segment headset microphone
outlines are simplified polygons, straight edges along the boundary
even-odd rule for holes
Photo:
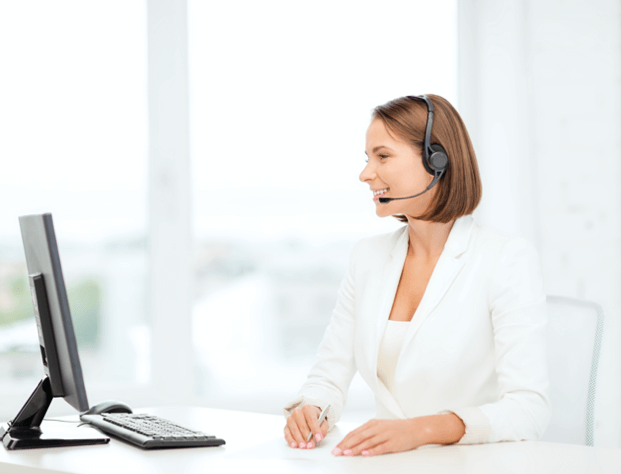
[[[444,169],[443,171],[436,172],[434,178],[430,184],[423,192],[416,194],[412,196],[395,198],[388,198],[380,197],[379,200],[380,203],[387,203],[394,200],[410,199],[421,195],[425,193],[431,189],[440,179],[444,173]]]
[[[396,198],[379,198],[379,202],[383,204],[394,200],[409,199],[419,196],[430,190],[443,176],[448,166],[448,159],[445,149],[439,144],[430,144],[430,140],[432,128],[434,110],[431,100],[425,95],[419,96],[407,96],[410,100],[423,101],[427,104],[428,115],[425,133],[425,137],[423,147],[423,164],[425,168],[430,174],[435,175],[429,186],[422,192],[412,196]]]

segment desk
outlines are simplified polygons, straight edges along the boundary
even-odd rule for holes
[[[514,473],[545,474],[564,473],[621,473],[621,449],[601,448],[542,442],[511,442],[461,446],[425,446],[413,451],[367,458],[361,457],[333,457],[330,452],[345,434],[357,426],[352,424],[339,423],[319,446],[312,450],[291,449],[285,442],[283,436],[284,418],[280,416],[203,408],[183,407],[159,407],[135,411],[154,414],[191,428],[208,432],[226,440],[226,445],[221,447],[146,451],[113,439],[106,445],[14,451],[10,451],[0,448],[0,473],[23,474],[45,473],[124,474],[158,474],[203,472],[222,473],[250,472],[257,473],[363,473],[468,473],[479,474]]]

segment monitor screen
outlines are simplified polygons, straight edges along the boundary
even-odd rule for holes
[[[50,381],[53,397],[62,397],[77,410],[83,412],[89,408],[71,315],[65,287],[51,214],[21,216],[19,219],[38,329],[44,370]]]

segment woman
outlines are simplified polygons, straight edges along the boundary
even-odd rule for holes
[[[296,399],[286,406],[285,438],[292,448],[314,448],[340,418],[351,380],[357,369],[376,395],[377,417],[348,434],[332,452],[336,455],[370,455],[410,450],[426,444],[465,444],[541,438],[550,418],[544,332],[547,321],[543,284],[536,251],[525,239],[511,237],[475,223],[471,215],[481,199],[481,187],[476,158],[466,129],[456,110],[442,96],[404,96],[374,109],[366,137],[367,163],[359,178],[371,188],[378,217],[393,216],[407,224],[396,231],[360,240],[353,249],[348,271],[339,291],[337,303],[314,364]],[[318,426],[318,413],[328,405],[327,421]],[[379,198],[407,197],[423,192],[417,197],[379,202]],[[315,438],[306,442],[309,432]]]

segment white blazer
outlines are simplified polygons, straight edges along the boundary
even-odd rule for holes
[[[545,330],[547,322],[546,303],[538,257],[534,247],[522,238],[512,237],[478,225],[469,214],[456,220],[434,269],[423,297],[407,330],[395,370],[393,392],[389,392],[377,376],[377,362],[380,343],[390,314],[409,245],[408,225],[393,232],[362,239],[353,248],[348,271],[341,285],[335,309],[318,351],[317,358],[296,398],[285,407],[285,417],[294,407],[311,404],[323,407],[329,404],[328,420],[331,429],[341,416],[350,383],[357,369],[375,394],[378,418],[408,418],[453,412],[464,421],[467,431],[458,444],[540,439],[550,419],[551,409],[548,397],[549,380],[546,361]]]

